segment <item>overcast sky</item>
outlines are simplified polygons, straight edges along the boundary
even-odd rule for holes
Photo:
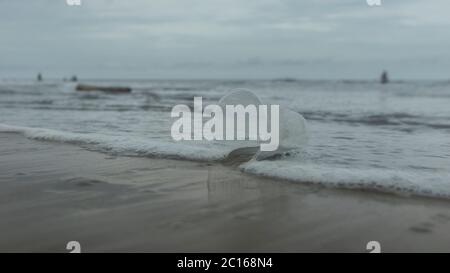
[[[376,78],[383,68],[388,69],[393,77],[406,79],[429,78],[450,78],[450,0],[384,0],[381,7],[369,7],[365,0],[124,0],[83,0],[80,7],[68,6],[65,0],[0,0],[0,78],[13,77],[33,77],[40,70],[48,77],[61,77],[76,74],[81,77],[126,78],[276,78],[285,77],[308,78]]]

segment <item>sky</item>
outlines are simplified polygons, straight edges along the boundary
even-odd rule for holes
[[[393,79],[450,79],[450,0],[382,0],[381,7],[371,7],[363,0],[125,0],[81,0],[81,6],[68,6],[65,0],[0,0],[0,78],[32,78],[39,72],[50,78],[68,77],[75,74],[83,78],[211,79],[264,79],[271,78],[334,79],[368,79],[377,78],[383,69],[387,69]]]

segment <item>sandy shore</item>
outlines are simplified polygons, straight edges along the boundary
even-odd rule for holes
[[[385,252],[408,251],[450,251],[450,201],[399,197],[392,195],[345,190],[336,190],[313,186],[260,178],[244,174],[232,167],[205,163],[144,158],[118,157],[90,151],[71,145],[34,141],[16,134],[0,134],[0,252],[66,252],[66,242],[75,240],[80,242],[83,252],[119,251],[124,252],[199,252],[295,252],[299,251],[328,252],[366,252],[367,241],[378,240]]]

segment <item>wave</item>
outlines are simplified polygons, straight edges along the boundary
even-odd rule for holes
[[[181,143],[159,141],[155,140],[136,137],[111,136],[98,134],[87,134],[65,132],[61,131],[48,129],[5,125],[0,123],[0,132],[7,133],[19,133],[31,139],[56,142],[87,145],[97,150],[110,153],[117,153],[122,155],[154,157],[195,160],[202,161],[216,161],[224,159],[227,155],[227,151],[216,148],[189,145]]]
[[[404,126],[408,126],[412,129],[419,127],[425,127],[433,129],[450,129],[450,124],[447,117],[420,116],[399,112],[380,114],[357,115],[353,114],[338,113],[318,111],[314,112],[311,111],[307,112],[301,112],[308,120],[323,121],[328,121],[351,124],[361,124],[371,126],[400,126],[399,129],[404,131]]]
[[[239,168],[244,172],[256,175],[287,180],[295,182],[306,183],[339,188],[368,190],[406,195],[411,195],[450,199],[450,173],[431,171],[407,171],[375,168],[365,169],[348,168],[311,164],[304,164],[300,162],[291,162],[284,160],[277,161],[251,161],[244,164]]]
[[[280,179],[307,184],[316,184],[329,187],[365,190],[392,193],[404,195],[429,197],[450,199],[450,174],[443,171],[429,170],[399,170],[376,168],[359,168],[330,166],[297,161],[291,161],[289,156],[282,156],[274,160],[265,160],[259,161],[251,159],[255,149],[244,148],[244,152],[230,152],[230,148],[195,145],[190,145],[178,142],[167,142],[135,137],[113,136],[89,133],[91,134],[73,133],[49,129],[4,125],[0,124],[0,132],[22,134],[28,138],[37,140],[76,144],[102,152],[128,156],[155,157],[174,159],[202,161],[215,161],[240,168],[243,172],[255,175]]]

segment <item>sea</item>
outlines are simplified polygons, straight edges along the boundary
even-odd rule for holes
[[[51,80],[40,82],[29,80],[0,80],[0,132],[22,134],[31,139],[82,146],[88,149],[119,156],[131,156],[163,158],[221,163],[236,147],[233,143],[217,141],[173,141],[170,128],[175,120],[171,117],[171,109],[176,105],[182,104],[192,106],[194,97],[202,97],[205,104],[217,103],[222,97],[237,89],[250,90],[266,104],[276,104],[302,115],[306,120],[307,141],[299,147],[277,157],[261,160],[248,160],[237,167],[243,172],[258,176],[277,178],[280,182],[287,181],[305,184],[317,184],[326,187],[385,192],[414,197],[450,198],[450,81],[394,81],[384,85],[376,81],[275,79],[271,80],[87,80],[82,83],[105,86],[125,86],[133,88],[129,94],[114,94],[97,91],[75,91],[76,83]]]

